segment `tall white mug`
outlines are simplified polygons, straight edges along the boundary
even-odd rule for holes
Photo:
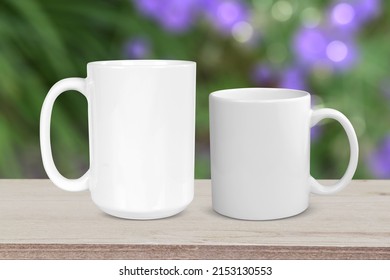
[[[193,200],[194,173],[195,92],[196,80],[196,63],[189,61],[161,60],[120,60],[116,61],[100,61],[87,63],[87,78],[70,78],[59,81],[50,90],[42,107],[40,123],[40,136],[42,157],[45,170],[52,182],[60,188],[69,191],[80,191],[89,189],[94,203],[103,211],[114,216],[131,219],[153,219],[167,217],[181,212]],[[88,172],[79,179],[67,179],[58,172],[52,158],[50,138],[50,122],[52,108],[56,98],[63,92],[68,90],[76,90],[83,94],[88,101],[89,123],[90,167]]]
[[[302,212],[309,206],[309,192],[319,194],[331,194],[341,190],[350,182],[356,169],[358,160],[358,144],[355,132],[351,124],[343,114],[333,109],[311,110],[309,93],[302,91],[286,89],[254,88],[244,88],[217,91],[210,95],[210,130],[211,152],[212,202],[215,211],[226,216],[240,219],[257,220],[266,220],[282,218],[292,216]],[[350,146],[350,160],[345,174],[338,182],[331,186],[323,186],[310,175],[310,128],[324,118],[331,118],[340,122],[347,134]]]

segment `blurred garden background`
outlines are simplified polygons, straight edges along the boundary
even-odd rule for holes
[[[86,77],[86,62],[98,60],[127,59],[177,59],[197,61],[196,170],[196,178],[209,178],[208,94],[214,90],[238,87],[284,87],[308,90],[313,96],[313,107],[330,107],[341,111],[350,119],[356,130],[360,146],[360,161],[355,178],[390,178],[390,2],[382,0],[247,0],[58,0],[0,0],[0,178],[45,178],[39,148],[39,118],[41,106],[50,87],[58,80],[69,77]],[[82,95],[70,92],[59,97],[53,111],[52,128],[53,155],[60,171],[67,177],[77,178],[88,169],[88,140],[87,103]],[[312,129],[311,173],[318,178],[338,178],[344,173],[349,157],[348,139],[338,123],[330,121]]]

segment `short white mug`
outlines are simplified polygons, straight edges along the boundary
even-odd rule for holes
[[[309,206],[309,192],[320,194],[329,194],[337,192],[346,186],[351,180],[357,167],[358,157],[358,144],[356,134],[349,120],[341,113],[332,109],[311,110],[310,94],[303,91],[287,89],[255,88],[243,88],[217,91],[210,95],[210,130],[211,152],[212,202],[215,211],[226,216],[240,219],[257,220],[277,219],[292,216],[302,212]],[[324,118],[331,118],[340,122],[347,134],[350,146],[350,159],[348,167],[342,179],[332,186],[323,186],[310,175],[310,128]]]
[[[59,81],[50,90],[42,107],[40,123],[40,136],[43,164],[49,177],[59,188],[70,191],[90,190],[92,199],[101,210],[113,216],[131,219],[151,219],[167,217],[181,212],[193,200],[194,175],[195,94],[196,78],[196,63],[189,61],[161,60],[120,60],[116,61],[100,61],[87,63],[87,78],[70,78]],[[67,179],[58,172],[53,161],[50,140],[50,121],[52,108],[56,98],[63,92],[68,90],[77,90],[85,96],[88,102],[89,121],[90,169],[85,175],[78,179]]]

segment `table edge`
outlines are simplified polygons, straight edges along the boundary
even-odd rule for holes
[[[354,260],[363,259],[367,260],[390,259],[390,247],[362,247],[320,246],[290,246],[238,245],[159,245],[115,244],[0,244],[0,260],[21,259],[35,259],[52,260],[62,259],[66,260],[73,259],[79,260],[88,259],[146,259],[198,259],[202,260],[225,259],[267,259],[271,260],[284,259],[313,260],[327,259]]]

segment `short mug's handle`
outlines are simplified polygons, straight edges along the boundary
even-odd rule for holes
[[[315,179],[311,175],[309,180],[312,193],[321,194],[332,194],[339,191],[349,184],[356,170],[358,161],[358,153],[359,153],[357,137],[353,127],[349,120],[343,114],[336,110],[332,109],[325,108],[325,109],[312,110],[311,121],[311,128],[315,125],[321,120],[325,118],[330,118],[336,120],[341,124],[345,131],[347,135],[349,141],[350,147],[350,158],[348,166],[346,171],[342,178],[337,182],[330,186],[325,186],[321,184]]]
[[[89,170],[83,176],[78,179],[67,179],[60,174],[55,165],[52,155],[50,136],[50,128],[52,109],[56,98],[62,93],[68,90],[75,90],[83,94],[88,99],[86,92],[86,86],[85,79],[81,78],[67,78],[60,81],[53,85],[46,97],[43,104],[40,117],[40,141],[42,158],[44,167],[49,177],[55,185],[64,190],[71,191],[80,191],[88,189],[88,178]]]

